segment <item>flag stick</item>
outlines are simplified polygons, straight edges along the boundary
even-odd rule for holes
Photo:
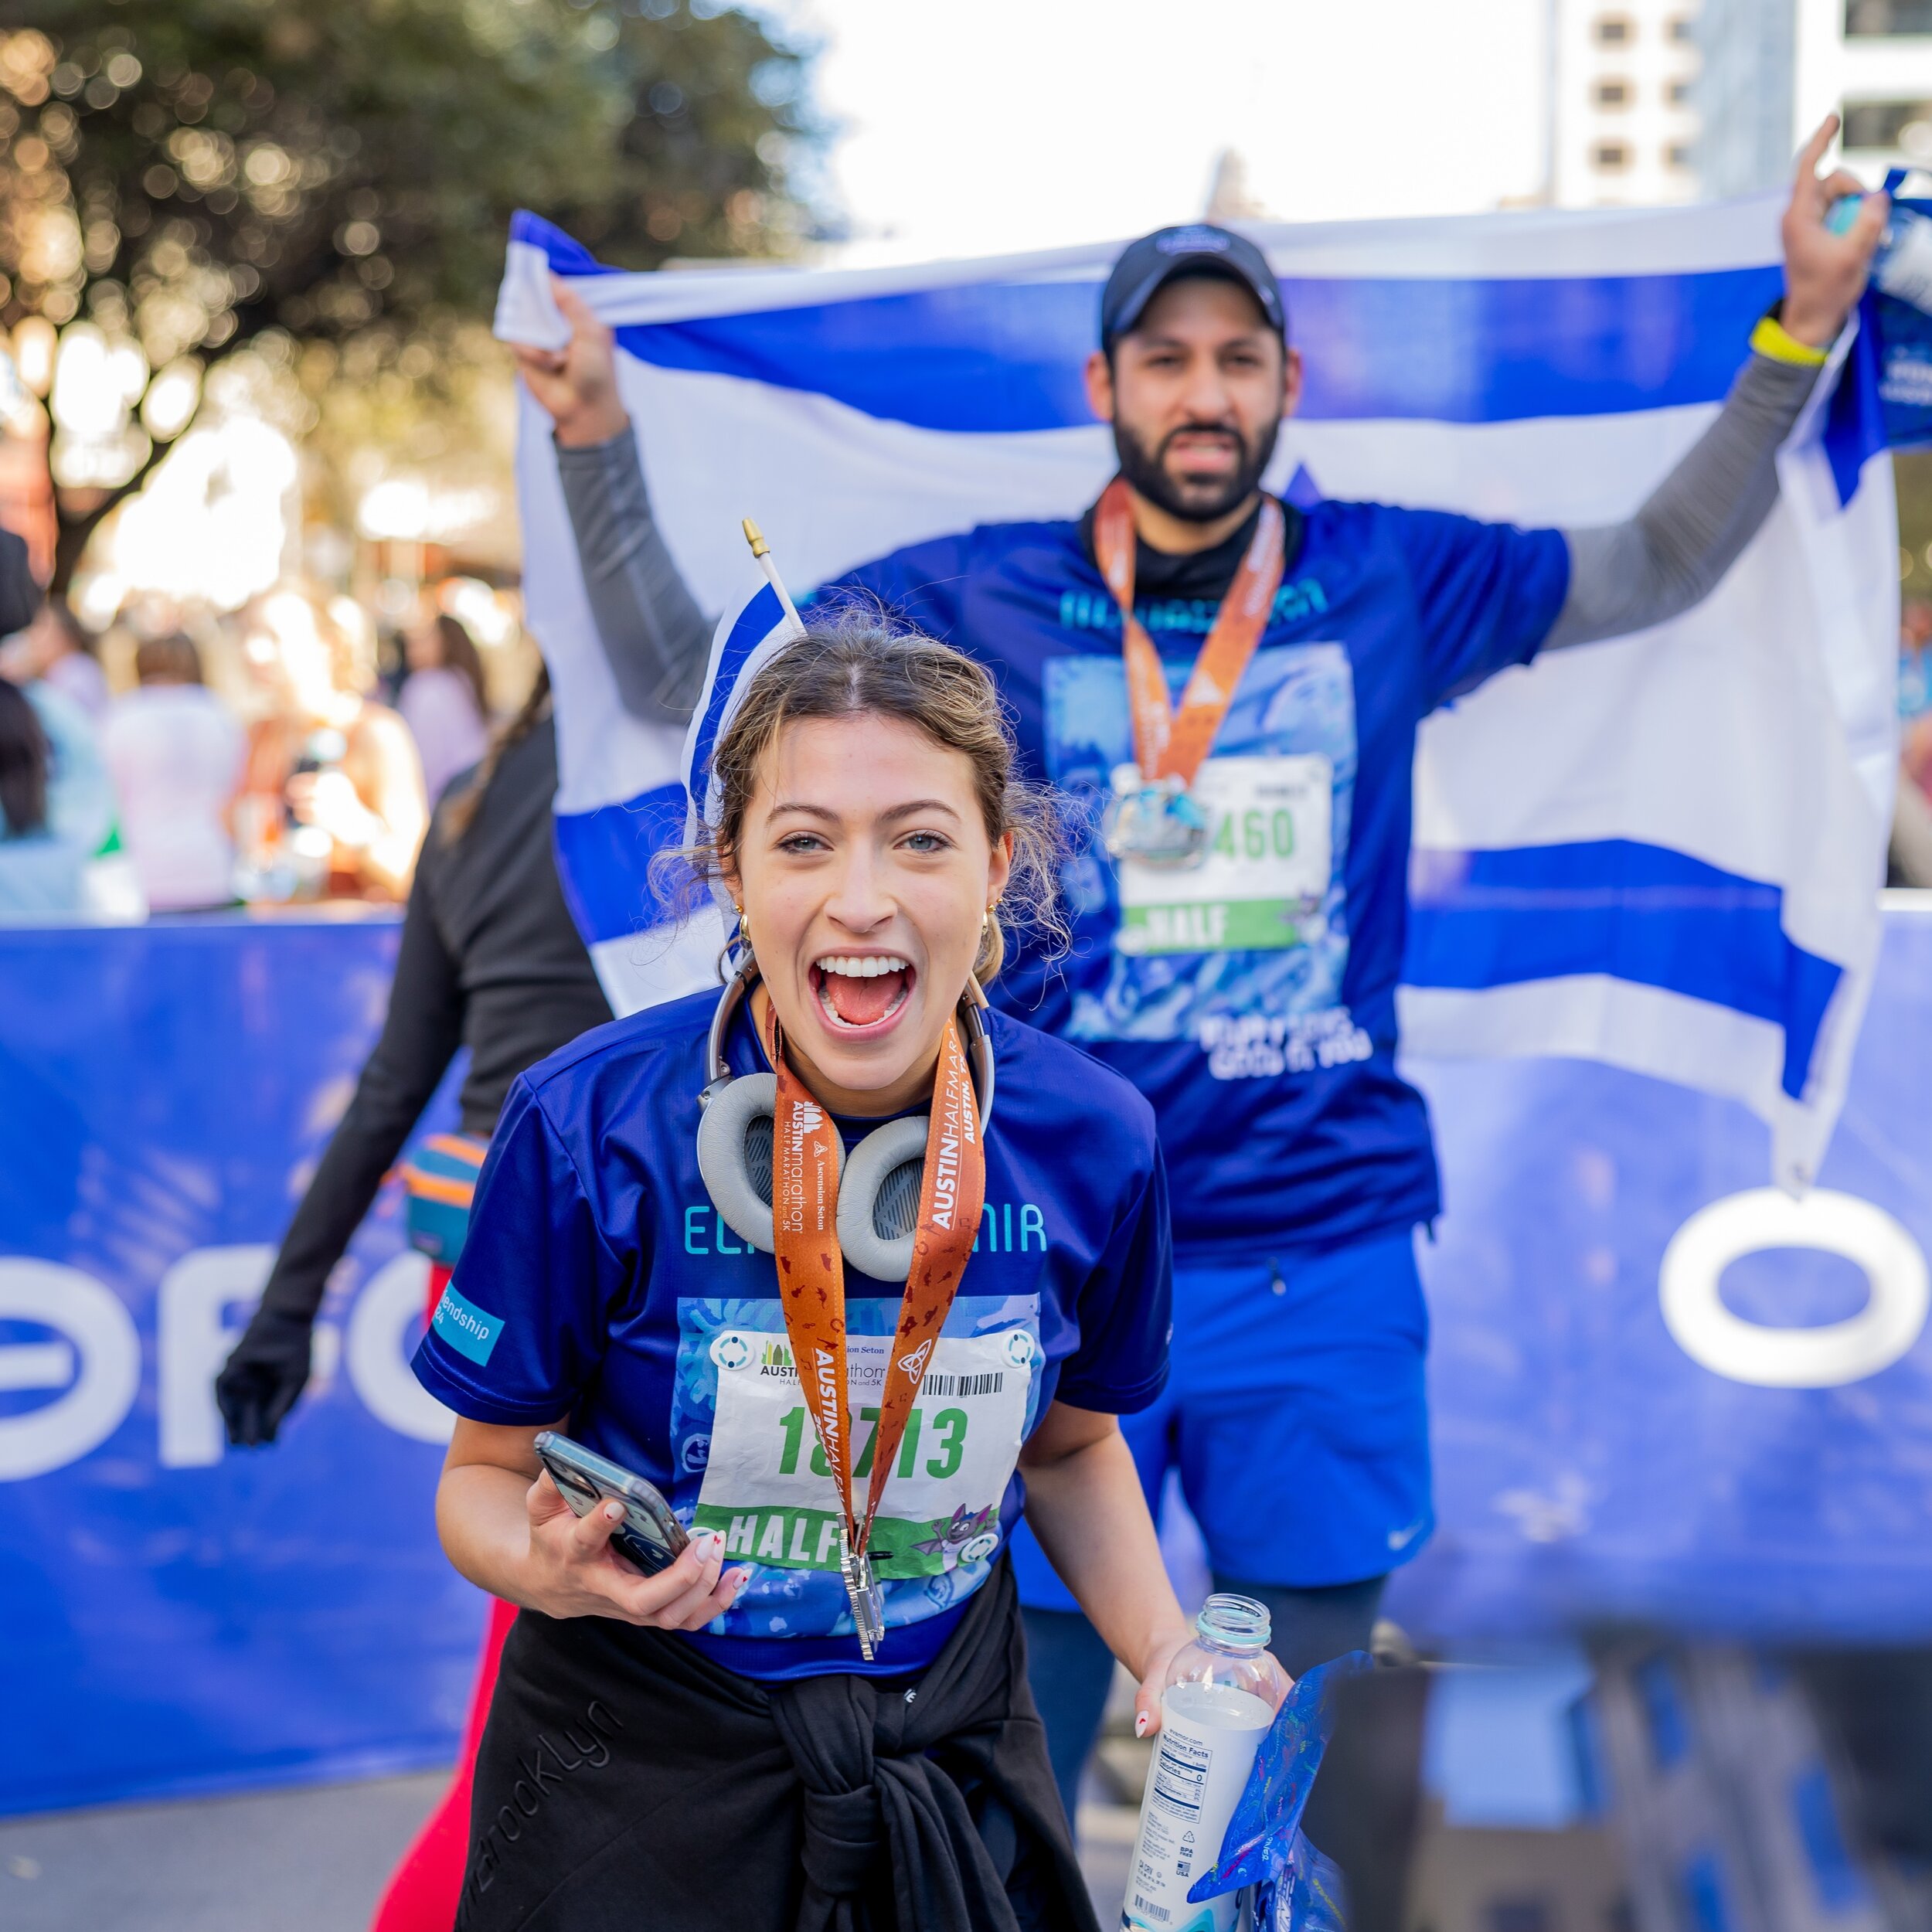
[[[770,584],[774,588],[793,628],[802,637],[806,628],[777,570],[770,547],[756,522],[748,517],[741,521],[744,536]]]

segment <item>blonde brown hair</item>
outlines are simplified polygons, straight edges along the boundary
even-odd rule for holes
[[[1008,885],[991,919],[973,973],[981,983],[991,982],[1003,964],[1009,932],[1027,931],[1051,950],[1064,947],[1066,930],[1058,906],[1057,872],[1063,849],[1062,825],[1050,791],[1020,777],[1013,735],[993,680],[981,665],[952,647],[862,610],[814,621],[804,638],[784,648],[756,673],[713,752],[710,771],[721,794],[718,821],[691,847],[662,855],[653,867],[661,897],[688,900],[692,873],[708,883],[721,880],[736,850],[765,754],[787,725],[808,719],[875,716],[909,723],[938,746],[966,757],[988,841],[1012,835],[1012,860]]]

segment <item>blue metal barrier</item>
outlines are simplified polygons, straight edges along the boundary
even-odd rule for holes
[[[397,937],[393,923],[231,920],[117,929],[9,930],[0,944],[0,1813],[394,1770],[448,1759],[466,1701],[483,1607],[437,1549],[430,1508],[447,1420],[407,1375],[424,1279],[387,1189],[330,1286],[319,1377],[274,1451],[226,1452],[209,1386],[380,1023]],[[1795,1212],[1765,1196],[1766,1132],[1740,1108],[1661,1083],[1577,1062],[1434,1063],[1413,1069],[1434,1107],[1449,1209],[1423,1260],[1434,1321],[1432,1376],[1440,1532],[1392,1594],[1392,1609],[1419,1631],[1450,1642],[1542,1634],[1611,1617],[1665,1618],[1711,1630],[1841,1636],[1920,1634],[1932,1598],[1932,1342],[1925,1335],[1925,1254],[1932,1249],[1932,911],[1895,908],[1843,1122],[1812,1201]]]

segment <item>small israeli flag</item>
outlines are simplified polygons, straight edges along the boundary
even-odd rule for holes
[[[804,635],[804,626],[775,570],[757,526],[747,521],[745,531],[765,578],[735,609],[728,609],[715,630],[703,690],[692,719],[685,743],[682,772],[689,807],[688,836],[695,839],[702,825],[716,825],[722,800],[710,767],[716,745],[735,717],[753,677],[781,648]]]
[[[716,915],[649,876],[651,861],[662,853],[694,842],[706,825],[715,823],[720,800],[709,774],[713,749],[737,711],[751,677],[778,648],[803,634],[804,627],[753,525],[746,526],[764,572],[721,618],[713,634],[705,685],[685,735],[676,778],[638,790],[624,760],[647,757],[651,776],[665,763],[670,733],[628,717],[613,692],[610,704],[589,713],[559,705],[560,781],[556,818],[556,854],[565,898],[587,944],[606,995],[619,1015],[716,984],[729,897],[715,887]],[[574,740],[588,740],[588,769],[573,762]]]

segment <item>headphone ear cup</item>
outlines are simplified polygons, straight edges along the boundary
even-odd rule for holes
[[[837,1220],[839,1243],[847,1263],[869,1277],[884,1283],[905,1282],[912,1268],[918,1196],[913,1190],[911,1214],[904,1217],[907,1230],[903,1235],[881,1233],[878,1225],[880,1198],[894,1174],[910,1163],[917,1167],[923,1162],[929,1131],[927,1115],[900,1117],[870,1134],[850,1153],[841,1177]]]
[[[713,1204],[726,1223],[739,1238],[763,1252],[774,1252],[770,1149],[777,1083],[773,1073],[764,1073],[738,1077],[716,1090],[700,1113],[696,1149],[700,1172]]]

